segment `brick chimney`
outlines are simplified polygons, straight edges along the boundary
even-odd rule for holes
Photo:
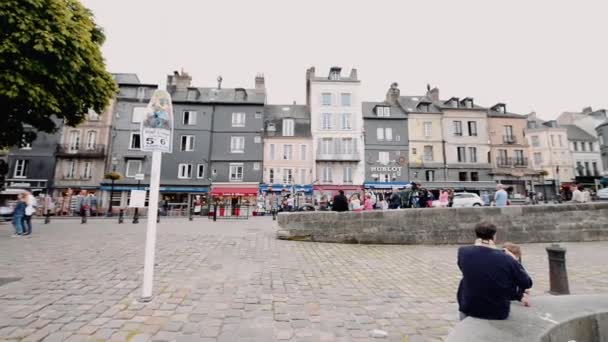
[[[437,87],[435,87],[431,89],[428,89],[426,95],[433,101],[439,101],[439,95],[440,97],[439,90]]]
[[[265,91],[265,79],[263,74],[259,73],[258,73],[255,78],[255,89],[256,93],[264,93]]]
[[[350,78],[354,80],[357,80],[358,78],[358,73],[356,68],[352,68],[354,69],[351,69]]]
[[[398,87],[398,83],[397,82],[393,82],[387,92],[386,97],[386,102],[392,104],[392,105],[396,105],[399,97],[400,95],[400,91]]]
[[[174,71],[173,75],[167,75],[167,90],[171,93],[182,92],[186,92],[187,88],[191,86],[192,77],[189,74],[182,70],[181,73],[177,71]]]

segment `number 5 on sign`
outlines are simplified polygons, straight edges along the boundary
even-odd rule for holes
[[[141,124],[141,135],[144,143],[142,147],[142,151],[151,151],[172,152],[172,145],[173,117],[171,97],[168,92],[161,90],[156,90],[147,108],[144,119]]]

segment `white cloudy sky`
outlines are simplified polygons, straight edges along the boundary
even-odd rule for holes
[[[184,69],[193,76],[193,83],[198,86],[215,86],[217,75],[222,75],[226,87],[252,87],[256,72],[265,73],[269,103],[303,103],[305,95],[305,69],[313,65],[323,73],[332,65],[357,68],[362,82],[364,100],[381,100],[391,82],[398,81],[402,94],[418,95],[424,92],[427,83],[440,88],[442,97],[470,96],[483,106],[505,101],[510,111],[525,113],[535,110],[542,118],[553,118],[565,110],[579,110],[585,106],[608,108],[608,1],[516,0],[503,1],[481,0],[434,0],[430,1],[388,0],[363,1],[345,0],[164,0],[82,0],[95,14],[98,24],[104,27],[107,37],[104,53],[111,72],[136,72],[144,82],[157,83],[173,70]]]

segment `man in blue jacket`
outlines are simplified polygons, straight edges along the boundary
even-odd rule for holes
[[[502,320],[509,316],[511,299],[519,299],[524,291],[532,287],[532,280],[518,261],[509,252],[496,248],[494,241],[497,231],[496,226],[490,223],[482,222],[475,227],[476,240],[475,245],[471,246],[460,247],[458,251],[458,265],[463,275],[459,286],[457,295],[461,317],[471,316],[476,318]]]

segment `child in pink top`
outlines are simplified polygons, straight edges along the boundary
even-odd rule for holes
[[[370,194],[366,194],[364,204],[364,210],[369,211],[373,210],[373,205],[372,201],[371,196]]]
[[[447,207],[449,202],[449,196],[448,191],[444,190],[442,190],[439,197],[440,206],[443,207]]]

